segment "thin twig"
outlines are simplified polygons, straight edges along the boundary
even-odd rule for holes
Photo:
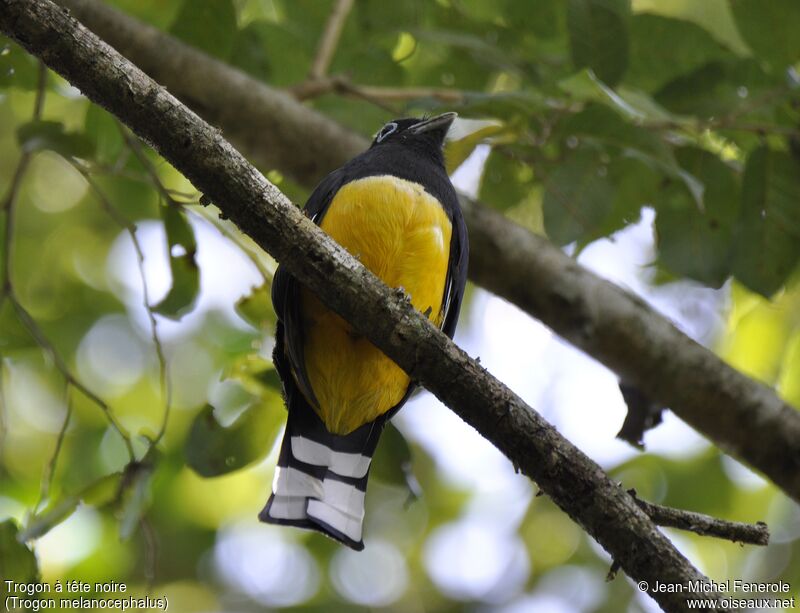
[[[170,190],[165,187],[161,181],[156,168],[147,157],[138,139],[131,135],[118,120],[117,125],[129,149],[144,168],[146,172],[150,177],[153,185],[168,205],[176,205],[178,204],[174,199]]]
[[[15,217],[15,206],[21,185],[32,156],[31,152],[23,150],[17,165],[7,194],[0,209],[6,214],[3,253],[2,287],[0,285],[0,307],[7,294],[12,294],[12,282],[11,278],[13,250],[12,248]],[[41,60],[38,64],[38,74],[36,95],[32,117],[33,122],[40,120],[43,112],[47,81],[47,68]]]
[[[6,418],[7,408],[4,385],[4,357],[0,353],[0,477],[4,475],[5,467],[4,459],[5,447],[8,433],[7,416]]]
[[[315,80],[325,76],[330,66],[346,20],[353,6],[353,0],[337,0],[331,12],[323,33],[312,65],[309,74],[309,80]]]
[[[3,256],[2,283],[0,287],[0,308],[7,296],[12,293],[12,255],[13,233],[15,222],[15,205],[21,184],[31,158],[31,153],[24,152],[21,156],[16,167],[9,190],[3,202],[2,209],[6,216],[4,233]]]
[[[628,491],[641,509],[658,525],[664,527],[670,527],[693,532],[702,536],[710,536],[746,544],[765,546],[769,544],[769,530],[767,524],[763,522],[752,524],[723,520],[700,513],[658,505],[642,500],[637,497],[635,490]]]
[[[389,87],[362,85],[353,83],[346,75],[338,74],[313,80],[308,80],[289,88],[289,92],[298,100],[306,100],[315,98],[328,93],[334,93],[383,102],[402,102],[419,99],[429,98],[448,103],[461,103],[466,95],[463,91],[451,88],[425,87]]]
[[[145,307],[150,321],[153,341],[158,356],[159,366],[160,389],[165,402],[165,408],[161,424],[156,435],[150,442],[148,453],[158,444],[165,434],[171,410],[172,393],[165,356],[157,332],[157,321],[150,303],[143,265],[144,261],[144,254],[134,232],[131,236],[136,250],[143,290]],[[182,206],[173,197],[171,190],[167,189],[161,181],[156,168],[147,157],[138,139],[131,135],[123,125],[117,120],[118,127],[129,149],[144,168],[151,180],[152,184],[169,206]]]
[[[394,101],[405,101],[426,98],[432,98],[442,102],[453,103],[458,103],[462,102],[465,96],[464,92],[450,88],[422,87],[388,87],[366,86],[361,85],[359,86],[353,86],[353,91],[365,97],[376,99],[389,102]]]
[[[140,277],[143,295],[143,303],[149,320],[151,335],[159,366],[160,391],[165,405],[161,424],[155,438],[150,441],[151,448],[159,442],[164,434],[171,410],[172,400],[172,391],[168,373],[168,369],[162,343],[158,334],[158,325],[151,304],[148,286],[144,269],[144,253],[137,235],[135,224],[126,219],[110,201],[91,176],[89,172],[75,163],[75,168],[84,176],[102,209],[119,225],[128,233],[137,256],[137,266]]]
[[[124,428],[117,420],[108,404],[88,388],[72,374],[63,358],[38,325],[34,319],[13,294],[8,296],[15,309],[18,317],[40,347],[50,355],[56,368],[62,375],[69,385],[77,389],[101,409],[105,414],[110,424],[117,432],[123,440],[131,460],[136,460],[130,436]]]
[[[65,388],[66,412],[60,429],[57,437],[54,450],[50,460],[44,470],[40,487],[39,499],[33,508],[32,516],[36,516],[49,494],[55,474],[57,463],[71,418],[73,411],[73,407],[70,396],[68,383]]]
[[[164,411],[161,424],[155,437],[150,443],[150,450],[161,440],[165,432],[171,411],[172,403],[172,389],[163,347],[157,332],[157,322],[150,302],[144,267],[144,254],[135,232],[129,232],[136,252],[138,266],[143,292],[143,300],[151,328],[151,334],[159,365],[159,379],[160,389],[164,402]]]
[[[72,162],[80,165],[80,172],[83,174],[88,173],[92,175],[101,174],[125,179],[149,185],[152,185],[152,180],[149,175],[118,168],[77,159],[73,159]],[[199,198],[196,192],[192,193],[164,187],[167,193],[173,198],[181,198],[185,201],[175,201],[179,204],[199,204]]]
[[[145,307],[150,321],[153,341],[158,356],[159,366],[160,389],[165,402],[165,408],[161,424],[156,435],[150,442],[148,453],[158,444],[165,434],[171,411],[172,399],[172,393],[164,351],[157,334],[157,321],[150,303],[143,265],[144,261],[144,254],[134,232],[131,236],[136,250],[143,290]],[[166,202],[167,206],[182,206],[174,199],[172,191],[166,188],[161,181],[156,168],[147,157],[140,142],[117,120],[118,127],[129,149],[144,168],[151,180],[152,184]]]

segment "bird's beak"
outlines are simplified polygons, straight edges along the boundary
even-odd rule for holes
[[[412,126],[408,131],[414,134],[419,134],[434,131],[441,131],[442,135],[446,134],[455,118],[457,117],[457,113],[453,112],[447,112],[431,118]]]

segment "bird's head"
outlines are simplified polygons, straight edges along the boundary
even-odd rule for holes
[[[453,112],[448,112],[429,118],[403,118],[393,120],[387,123],[379,130],[372,143],[371,148],[393,145],[399,145],[409,147],[422,152],[429,152],[437,156],[441,156],[442,145],[449,129],[457,114]]]

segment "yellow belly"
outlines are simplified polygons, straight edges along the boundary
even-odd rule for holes
[[[416,183],[389,176],[377,176],[350,182],[337,192],[320,226],[390,287],[402,287],[410,297],[412,305],[441,326],[443,297],[448,266],[451,224],[439,202]],[[411,379],[399,367],[366,339],[354,332],[349,324],[325,307],[309,292],[301,290],[301,303],[304,331],[304,349],[306,374],[319,406],[314,407],[330,432],[346,434],[373,420],[396,405],[406,392]]]

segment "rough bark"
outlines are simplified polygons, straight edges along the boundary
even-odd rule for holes
[[[0,28],[93,100],[110,111],[151,144],[244,231],[330,306],[503,452],[612,555],[618,564],[637,581],[683,584],[705,578],[663,536],[631,496],[517,396],[450,341],[413,307],[401,291],[392,291],[312,223],[214,129],[50,0],[0,0]],[[666,611],[687,611],[686,598],[692,594],[650,593]]]
[[[662,405],[669,408],[727,452],[766,475],[796,501],[800,501],[800,413],[779,398],[773,390],[728,366],[710,351],[688,338],[638,298],[589,272],[542,237],[533,234],[486,207],[462,198],[471,241],[470,279],[520,307]],[[278,169],[309,186],[368,146],[366,141],[284,94],[95,0],[59,0],[96,32],[211,123],[224,129],[227,136],[261,167]]]

